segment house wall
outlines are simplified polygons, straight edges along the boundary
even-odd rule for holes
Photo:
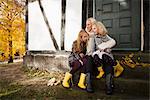
[[[28,4],[28,16],[29,20],[28,35],[28,50],[33,50],[37,51],[44,50],[55,50],[51,38],[49,34],[49,32],[45,23],[41,12],[37,1],[33,2]],[[82,0],[67,0],[66,5],[66,17],[65,36],[65,50],[71,50],[72,44],[72,43],[77,37],[77,35],[80,29],[81,29],[82,9]],[[60,43],[61,25],[61,0],[43,0],[41,1],[45,11],[51,28],[58,45],[60,49]]]

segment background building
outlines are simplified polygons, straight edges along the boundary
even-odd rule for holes
[[[81,28],[85,28],[85,22],[87,18],[92,17],[99,21],[102,21],[108,30],[110,34],[117,42],[117,44],[114,50],[119,50],[124,51],[128,50],[139,51],[149,51],[150,49],[149,40],[150,14],[149,15],[150,7],[149,9],[150,2],[149,0],[63,0],[64,2],[65,1],[65,5],[62,5],[62,0],[42,0],[41,1],[44,9],[50,25],[59,47],[60,49],[61,47],[61,35],[63,31],[64,33],[64,49],[68,51],[69,50],[71,50],[72,43],[76,38],[78,33]],[[29,25],[28,32],[29,30],[28,37],[28,50],[55,50],[45,23],[39,6],[38,1],[35,0],[34,2],[29,2],[28,5],[28,11]],[[62,12],[62,8],[66,9],[64,10],[66,11]],[[62,18],[64,18],[63,20],[62,22]],[[61,24],[64,23],[63,25]]]

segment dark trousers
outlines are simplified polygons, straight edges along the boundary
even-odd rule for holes
[[[91,73],[92,72],[93,62],[93,58],[90,56],[86,56],[82,58],[81,59],[82,63],[83,61],[83,65],[80,65],[82,64],[78,61],[80,60],[75,60],[74,62],[70,64],[71,69],[70,73],[73,74],[77,71],[80,70],[81,73]]]
[[[94,62],[96,66],[97,67],[102,66],[103,71],[104,69],[105,75],[106,75],[110,73],[113,74],[114,73],[113,69],[114,70],[113,68],[114,64],[114,60],[112,58],[105,54],[102,55],[102,59],[99,58],[97,54],[95,55],[94,56]]]
[[[81,59],[83,63],[83,65],[80,65],[82,64],[78,61],[80,60],[77,60],[70,64],[71,70],[70,72],[73,76],[73,83],[77,85],[80,75],[80,73],[88,74],[86,73],[91,74],[93,71],[93,62],[94,64],[92,56],[86,56]],[[88,81],[90,81],[91,84],[91,76]]]

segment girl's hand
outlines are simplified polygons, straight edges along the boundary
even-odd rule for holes
[[[83,63],[80,59],[79,61],[81,64],[82,66],[83,64]]]
[[[79,54],[82,59],[84,56],[84,55],[85,54],[81,53]]]
[[[103,49],[99,49],[100,52],[103,52],[105,50]]]

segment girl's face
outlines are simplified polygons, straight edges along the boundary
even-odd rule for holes
[[[81,41],[86,42],[88,41],[88,34],[86,33],[84,33],[81,38]]]
[[[93,24],[92,29],[92,33],[93,31],[96,35],[98,32],[98,30],[95,24],[94,26]]]
[[[98,27],[95,25],[92,26],[92,30],[95,34],[99,35],[98,34],[102,35],[103,33],[103,29],[100,25],[100,27]]]

